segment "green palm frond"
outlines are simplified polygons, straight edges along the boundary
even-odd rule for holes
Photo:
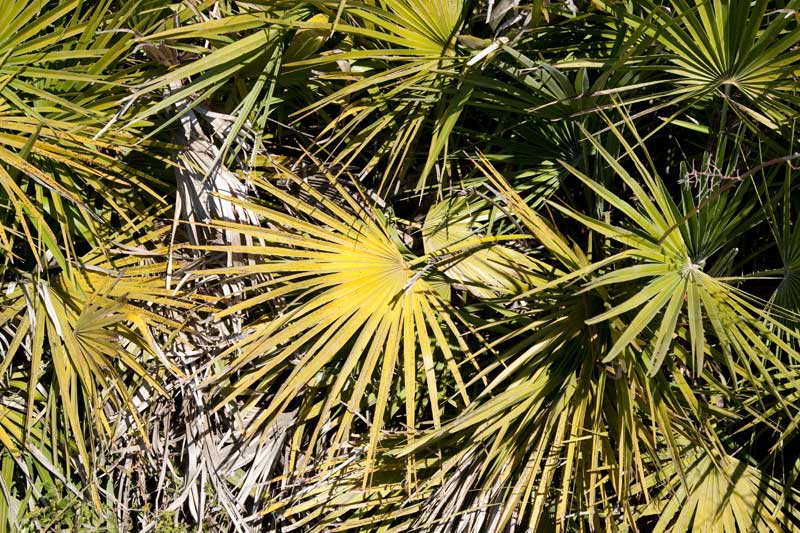
[[[104,126],[115,114],[118,100],[126,94],[125,81],[107,70],[126,53],[131,40],[130,35],[115,31],[130,20],[132,10],[123,11],[109,20],[104,16],[112,2],[103,1],[88,9],[79,2],[66,2],[56,5],[38,2],[11,1],[4,4],[6,24],[0,34],[0,152],[3,162],[0,172],[0,203],[5,207],[0,223],[0,241],[8,262],[36,261],[41,267],[44,263],[40,255],[45,248],[62,269],[69,269],[81,242],[98,243],[103,231],[101,227],[114,217],[129,219],[142,212],[147,202],[162,202],[163,182],[125,164],[122,159],[135,141],[135,136],[118,134],[97,138]],[[112,186],[117,193],[112,197],[106,193]]]
[[[149,438],[132,399],[140,387],[162,395],[167,393],[161,383],[165,376],[183,374],[170,360],[157,339],[169,335],[175,336],[182,326],[178,314],[169,319],[158,307],[176,310],[197,308],[197,301],[179,296],[164,287],[165,261],[150,264],[135,256],[119,256],[112,263],[107,256],[98,250],[81,258],[82,272],[72,277],[65,272],[48,277],[21,278],[4,289],[0,326],[6,347],[0,362],[0,373],[11,377],[4,383],[18,389],[8,406],[18,406],[15,416],[8,410],[3,420],[14,423],[3,433],[2,442],[12,454],[33,453],[33,461],[69,464],[74,459],[86,476],[90,476],[95,462],[93,450],[98,441],[111,441],[124,425],[131,424],[146,444]],[[96,487],[91,487],[92,498],[99,505]]]
[[[289,409],[298,390],[319,391],[319,404],[300,414],[302,421],[316,419],[310,447],[327,427],[336,427],[330,450],[349,439],[359,418],[366,416],[375,421],[370,430],[368,458],[373,458],[381,439],[381,428],[396,389],[403,391],[407,430],[412,441],[421,424],[431,422],[438,428],[443,417],[442,378],[453,379],[462,405],[471,402],[460,366],[469,359],[469,349],[461,337],[460,320],[447,303],[440,298],[429,280],[438,261],[469,252],[482,242],[463,242],[431,252],[427,257],[414,257],[402,251],[380,214],[358,200],[329,176],[341,199],[342,206],[320,194],[286,168],[276,167],[276,178],[290,181],[310,198],[306,201],[292,196],[265,178],[256,184],[289,211],[247,203],[247,207],[264,219],[266,227],[253,227],[221,221],[214,222],[221,229],[238,231],[263,241],[265,245],[206,247],[200,249],[237,251],[255,259],[255,264],[204,271],[204,275],[238,276],[256,275],[265,277],[265,292],[244,299],[215,314],[220,318],[268,304],[287,305],[285,312],[261,318],[247,327],[249,334],[226,350],[216,360],[226,363],[207,382],[220,390],[223,403],[240,396],[251,406],[265,397],[269,405],[254,421],[250,431],[255,431],[279,413]]]
[[[680,532],[707,530],[735,533],[741,531],[769,532],[776,531],[797,531],[800,527],[792,507],[783,505],[796,505],[798,495],[793,490],[786,501],[784,488],[781,482],[755,467],[728,455],[717,457],[692,447],[685,447],[681,454],[682,468],[686,473],[687,484],[682,483],[674,466],[667,464],[647,481],[653,483],[659,482],[660,494],[642,514],[655,513],[658,519],[653,532],[671,531]]]
[[[631,204],[573,168],[573,174],[618,211],[631,226],[625,227],[595,220],[555,204],[551,205],[600,234],[627,247],[641,262],[605,274],[587,285],[587,289],[628,283],[633,280],[649,280],[645,288],[594,318],[587,323],[599,323],[639,308],[637,315],[628,323],[605,358],[606,362],[611,361],[630,345],[661,315],[660,327],[648,340],[655,346],[649,366],[651,373],[656,373],[669,352],[685,303],[686,315],[680,320],[688,324],[694,372],[701,373],[707,344],[704,322],[709,322],[727,357],[733,352],[752,361],[759,368],[763,359],[781,367],[783,363],[767,347],[765,341],[775,345],[793,360],[799,355],[777,335],[764,331],[764,324],[771,324],[791,336],[797,335],[775,322],[758,303],[733,286],[703,272],[706,257],[698,257],[692,254],[680,226],[684,217],[658,177],[651,175],[629,146],[628,153],[640,173],[644,187],[607,153],[593,136],[587,135],[590,141],[635,195],[636,205]]]
[[[347,34],[352,41],[349,49],[333,53],[323,53],[302,61],[286,64],[286,69],[319,67],[336,65],[352,82],[315,101],[297,112],[298,117],[321,112],[344,101],[348,104],[332,119],[319,135],[321,148],[337,151],[330,164],[350,164],[370,144],[377,141],[381,146],[367,162],[366,169],[371,169],[383,159],[389,162],[382,181],[391,181],[408,171],[406,160],[411,157],[427,123],[433,127],[427,157],[416,187],[422,188],[434,166],[445,151],[451,133],[473,91],[472,86],[465,82],[464,59],[457,54],[456,38],[464,22],[467,3],[463,0],[384,0],[373,2],[344,2],[335,30]],[[328,75],[333,81],[341,75],[334,70]],[[331,9],[340,2],[329,2],[325,6]]]
[[[623,13],[624,24],[633,32],[647,35],[659,44],[661,57],[669,62],[666,71],[677,88],[665,94],[677,101],[701,98],[711,95],[731,105],[734,112],[770,128],[775,128],[786,124],[787,119],[795,115],[799,103],[794,88],[799,56],[796,45],[800,38],[796,27],[797,19],[790,14],[800,8],[800,3],[791,1],[778,9],[768,0],[723,2],[716,0],[671,0],[666,6],[647,1],[637,5],[637,13]],[[661,70],[661,65],[648,67]],[[603,2],[608,8],[613,9],[611,4]]]
[[[799,530],[800,446],[800,249],[795,132],[799,109],[800,0],[646,0],[635,2],[572,0],[241,0],[179,2],[162,0],[7,0],[0,10],[0,531],[122,530],[470,532],[791,531]]]
[[[625,247],[594,266],[575,254],[551,228],[493,175],[492,182],[513,211],[539,240],[575,274],[559,274],[552,283],[541,283],[528,294],[537,300],[498,343],[512,342],[502,353],[498,374],[459,416],[440,430],[426,434],[403,453],[416,452],[434,446],[455,446],[459,451],[433,478],[445,480],[430,498],[441,503],[419,517],[419,526],[442,520],[450,527],[499,531],[513,523],[535,527],[551,519],[564,528],[585,509],[588,522],[599,528],[621,513],[631,519],[637,509],[631,505],[630,471],[642,485],[648,481],[647,459],[660,462],[658,450],[665,446],[673,463],[680,455],[678,441],[683,438],[714,451],[724,448],[725,435],[718,435],[709,417],[720,423],[731,423],[740,418],[733,411],[705,405],[703,396],[721,389],[712,375],[727,367],[733,379],[745,379],[771,393],[783,407],[795,411],[790,399],[797,393],[786,380],[793,374],[782,358],[796,359],[794,348],[764,326],[782,327],[741,291],[696,269],[686,272],[691,256],[678,223],[680,212],[661,182],[635,160],[644,188],[614,158],[606,160],[635,194],[636,204],[631,204],[580,174],[579,179],[625,216],[625,227],[603,223],[550,204]],[[707,376],[709,390],[692,390],[682,374],[681,365],[694,365],[697,374]],[[477,473],[468,477],[457,467],[481,448],[490,452],[467,471]],[[569,284],[589,274],[594,278],[576,292],[556,292],[559,284]],[[640,278],[652,278],[632,297],[626,296],[625,285]],[[686,487],[691,484],[689,473],[678,466],[676,475]],[[753,404],[746,409],[761,420],[768,414]],[[641,306],[635,317],[617,322],[617,318]],[[470,488],[453,501],[454,490],[467,484]],[[668,368],[675,387],[671,389],[664,375]],[[600,154],[606,153],[596,140],[590,139]],[[702,357],[712,357],[710,368]]]

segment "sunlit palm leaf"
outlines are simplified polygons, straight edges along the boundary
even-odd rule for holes
[[[140,386],[160,394],[166,393],[160,382],[166,375],[181,374],[156,341],[157,336],[176,335],[181,326],[179,321],[165,317],[154,306],[176,309],[195,307],[196,303],[175,296],[174,292],[164,288],[165,261],[148,265],[139,257],[117,257],[111,264],[103,253],[91,253],[82,258],[85,272],[72,278],[65,273],[16,282],[5,287],[0,315],[0,330],[8,347],[0,361],[0,371],[18,383],[24,383],[26,390],[13,401],[22,402],[24,417],[16,422],[20,428],[1,440],[12,452],[29,452],[44,441],[53,450],[57,445],[65,447],[66,463],[76,457],[85,475],[91,475],[95,460],[93,449],[98,440],[111,441],[119,424],[131,423],[146,444],[148,438],[131,399]],[[92,495],[97,503],[97,492],[93,489]],[[41,457],[34,455],[34,461],[43,461]],[[29,370],[19,375],[20,367]]]
[[[794,79],[797,74],[797,62],[800,57],[796,45],[800,38],[792,12],[800,8],[800,2],[790,1],[777,10],[768,0],[723,2],[716,0],[672,0],[664,6],[651,2],[637,4],[645,16],[629,13],[623,15],[625,24],[635,31],[642,31],[662,46],[670,66],[665,70],[673,76],[672,81],[681,87],[670,94],[679,100],[702,97],[713,93],[724,101],[731,103],[735,112],[769,127],[777,127],[795,113],[799,103],[794,90]]]
[[[224,402],[240,395],[255,402],[262,396],[270,400],[267,408],[253,423],[252,432],[290,406],[299,390],[320,390],[322,406],[318,407],[316,427],[311,438],[312,445],[325,427],[337,427],[331,450],[350,438],[356,414],[372,418],[368,459],[375,457],[387,408],[394,390],[404,390],[406,419],[410,439],[419,427],[418,413],[428,413],[437,428],[442,421],[441,375],[451,374],[464,405],[470,402],[459,368],[468,352],[448,303],[441,301],[427,280],[424,260],[402,255],[380,216],[360,204],[339,185],[335,185],[349,210],[322,196],[286,169],[278,168],[277,177],[290,180],[313,199],[313,204],[297,199],[265,179],[257,185],[290,211],[246,204],[264,219],[268,227],[253,227],[217,221],[217,227],[244,232],[263,241],[265,246],[229,246],[218,248],[248,254],[259,259],[255,265],[208,271],[204,274],[234,275],[257,274],[269,277],[265,291],[215,314],[219,318],[272,302],[285,302],[285,311],[274,317],[258,320],[249,327],[250,333],[219,356],[228,361],[208,383],[220,385]],[[427,391],[426,400],[416,398],[420,380]],[[461,348],[454,353],[452,342]],[[403,379],[393,377],[400,370]],[[422,411],[418,402],[428,406]]]
[[[694,257],[678,227],[682,222],[682,215],[657,176],[650,175],[629,146],[629,152],[642,176],[643,187],[599,145],[596,139],[590,135],[589,139],[635,195],[637,202],[636,207],[609,191],[575,169],[571,169],[579,179],[624,215],[633,226],[629,229],[595,220],[555,204],[556,208],[583,223],[593,230],[630,248],[643,262],[613,271],[590,283],[587,288],[627,283],[633,280],[649,279],[647,285],[633,296],[587,322],[593,324],[608,320],[638,308],[637,314],[626,326],[605,358],[606,363],[614,359],[659,319],[659,329],[648,339],[654,347],[649,372],[656,373],[670,350],[678,322],[685,304],[690,335],[693,367],[697,374],[702,372],[707,343],[703,322],[709,322],[728,358],[731,351],[761,367],[763,360],[782,368],[783,363],[771,354],[764,341],[775,343],[792,359],[799,355],[775,334],[765,333],[763,323],[770,323],[792,335],[769,317],[760,306],[738,289],[703,272],[704,258]]]
[[[77,255],[76,244],[82,241],[97,243],[104,231],[99,228],[115,215],[128,220],[145,208],[141,192],[151,197],[151,201],[159,201],[160,181],[127,166],[120,159],[135,140],[132,136],[116,135],[99,140],[95,138],[115,113],[118,99],[126,93],[122,83],[104,70],[123,56],[131,36],[114,31],[129,19],[133,12],[127,9],[109,21],[103,17],[112,2],[102,1],[89,10],[76,1],[47,5],[35,2],[11,1],[4,4],[6,24],[0,34],[0,150],[3,162],[0,172],[0,199],[6,211],[0,221],[0,240],[4,252],[14,261],[41,261],[38,250],[42,245],[64,270],[71,267],[68,257]],[[117,191],[113,198],[106,193],[111,186]]]
[[[673,465],[666,464],[647,482],[666,481],[661,485],[660,494],[643,514],[652,509],[658,513],[658,519],[653,532],[673,531],[681,533],[690,531],[709,530],[731,533],[743,531],[771,532],[776,531],[800,531],[795,511],[790,507],[781,507],[786,503],[795,506],[798,496],[792,491],[787,502],[784,498],[784,488],[779,480],[753,466],[742,462],[730,456],[715,457],[694,448],[686,447],[681,452],[682,467],[687,474],[688,487],[682,483]]]

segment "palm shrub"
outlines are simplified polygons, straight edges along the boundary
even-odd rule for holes
[[[601,1],[353,0],[164,2],[6,1],[0,31],[0,232],[3,251],[0,273],[0,531],[105,527],[110,530],[345,531],[795,531],[798,523],[800,353],[795,123],[798,112],[798,2],[719,0]]]

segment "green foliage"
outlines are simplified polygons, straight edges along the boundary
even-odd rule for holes
[[[0,3],[0,340],[0,533],[15,531],[498,531],[800,531],[800,201],[797,145],[800,2],[763,0],[530,1],[506,0],[274,0],[136,1],[12,0]]]
[[[56,532],[79,531],[92,531],[112,533],[116,533],[120,531],[119,527],[115,524],[113,510],[105,508],[99,513],[92,504],[80,501],[74,494],[70,494],[65,497],[48,500],[43,500],[44,505],[34,507],[33,511],[19,524],[19,533],[32,533],[43,530]]]
[[[176,512],[170,513],[163,513],[156,523],[154,533],[186,533],[191,530],[185,526],[176,524]]]

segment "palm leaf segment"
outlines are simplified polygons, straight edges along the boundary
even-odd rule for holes
[[[768,533],[775,531],[800,531],[797,517],[792,515],[790,510],[783,507],[787,500],[797,500],[796,490],[786,490],[779,480],[727,454],[719,456],[691,446],[686,446],[681,452],[682,464],[663,463],[661,471],[648,477],[647,483],[659,486],[662,497],[653,500],[651,507],[642,513],[645,517],[651,513],[659,517],[653,531],[657,533],[672,531],[679,533],[708,530],[730,533],[745,531]],[[686,483],[681,480],[679,469],[686,473]]]
[[[70,277],[68,272],[17,281],[7,286],[0,318],[0,334],[5,348],[0,363],[0,373],[9,378],[3,384],[6,406],[0,415],[0,442],[19,462],[21,457],[32,457],[39,468],[44,468],[58,477],[71,470],[74,461],[84,475],[91,476],[97,463],[92,449],[100,443],[108,443],[132,429],[147,444],[148,436],[139,414],[141,397],[138,406],[133,397],[140,393],[166,395],[162,383],[166,374],[186,377],[169,359],[159,341],[170,336],[179,338],[181,325],[176,310],[197,307],[196,303],[164,288],[165,261],[147,262],[138,256],[136,247],[121,244],[134,254],[127,256],[108,257],[98,249],[80,258],[83,270]],[[99,504],[96,484],[88,487],[95,503]],[[90,412],[91,425],[83,417]]]
[[[266,303],[286,300],[286,311],[270,319],[251,324],[252,333],[223,353],[221,357],[232,359],[208,382],[226,386],[226,400],[239,395],[269,398],[268,406],[253,423],[254,430],[289,407],[299,390],[320,390],[322,401],[304,418],[319,418],[311,440],[312,446],[324,424],[337,420],[333,449],[349,437],[356,414],[363,413],[366,404],[372,404],[369,458],[375,455],[392,390],[404,390],[407,429],[412,437],[418,426],[419,403],[424,403],[436,428],[442,420],[439,378],[449,372],[465,405],[470,400],[451,343],[456,342],[464,353],[469,353],[451,311],[424,277],[428,269],[424,259],[404,255],[381,217],[363,206],[340,185],[332,181],[346,205],[338,206],[285,168],[277,167],[277,176],[291,182],[311,198],[305,202],[266,180],[260,180],[257,185],[288,209],[290,215],[275,209],[248,204],[248,208],[264,218],[270,228],[251,227],[219,221],[219,227],[244,232],[266,243],[262,246],[242,246],[235,249],[259,259],[256,265],[205,272],[224,274],[256,274],[268,276],[267,291],[217,313],[218,318]],[[427,390],[427,402],[416,394],[419,379]],[[401,369],[401,380],[393,377]]]
[[[333,163],[349,163],[373,141],[379,140],[380,146],[363,171],[371,170],[383,157],[389,161],[383,179],[390,180],[407,170],[407,161],[427,122],[432,118],[434,133],[419,183],[420,188],[446,147],[448,139],[473,89],[462,83],[463,74],[456,52],[456,38],[464,21],[467,2],[463,0],[381,0],[369,2],[327,2],[338,7],[334,30],[348,34],[354,41],[352,49],[333,54],[329,53],[285,64],[288,69],[337,64],[346,66],[347,73],[355,76],[355,81],[300,110],[295,114],[299,118],[322,110],[345,99],[354,99],[323,130],[319,137],[324,148],[338,147]],[[329,76],[333,81],[342,75],[333,71]],[[441,97],[453,92],[449,102]],[[384,137],[388,130],[392,135]]]
[[[512,524],[536,528],[542,521],[555,520],[563,529],[577,517],[575,509],[587,509],[589,521],[600,527],[622,511],[631,523],[646,510],[630,505],[638,486],[650,487],[646,456],[658,461],[664,447],[677,467],[676,475],[690,495],[699,488],[680,465],[687,461],[677,435],[707,449],[702,453],[719,455],[726,437],[711,422],[735,421],[736,413],[707,405],[703,396],[718,389],[718,379],[743,380],[769,391],[785,410],[797,411],[783,389],[791,375],[784,358],[797,361],[798,353],[775,332],[796,336],[733,285],[704,272],[692,250],[682,214],[657,176],[651,175],[622,137],[618,137],[640,175],[637,180],[590,135],[586,137],[633,193],[637,204],[631,204],[573,168],[566,168],[624,217],[624,225],[598,221],[550,201],[550,205],[623,247],[619,252],[592,264],[575,251],[518,197],[484,161],[483,165],[514,213],[566,268],[550,283],[541,283],[524,297],[536,300],[526,318],[497,343],[517,341],[502,351],[500,371],[466,409],[450,423],[418,440],[399,455],[450,444],[457,450],[431,479],[446,479],[430,498],[435,504],[418,516],[416,525],[442,522],[443,526],[500,531]],[[707,379],[707,390],[693,390],[680,369],[690,367]],[[721,503],[715,524],[741,523],[741,516]],[[556,293],[557,287],[593,274],[580,292]],[[643,290],[630,297],[625,288],[630,281],[651,278]],[[762,421],[767,413],[748,402],[736,403]],[[741,480],[736,490],[754,491],[748,480]],[[640,485],[625,480],[633,471]],[[726,467],[707,474],[725,476]],[[787,525],[787,515],[777,519]]]
[[[656,373],[672,347],[682,310],[686,309],[685,322],[688,326],[692,365],[697,375],[703,372],[703,359],[709,348],[704,329],[704,322],[709,322],[723,353],[729,357],[732,351],[762,370],[764,360],[781,368],[785,366],[764,341],[769,342],[795,360],[798,354],[777,335],[766,330],[765,323],[793,337],[797,334],[781,325],[750,297],[729,284],[703,272],[706,257],[694,257],[683,224],[690,215],[683,216],[659,179],[651,175],[626,142],[619,137],[639,171],[645,187],[641,186],[600,144],[593,136],[587,135],[590,141],[635,195],[637,203],[635,207],[575,169],[569,167],[575,176],[622,214],[633,225],[630,229],[594,220],[572,210],[552,205],[602,235],[627,247],[629,253],[640,259],[642,263],[617,269],[596,279],[587,285],[586,290],[650,278],[644,290],[586,322],[592,324],[612,319],[640,307],[637,314],[623,329],[604,360],[611,361],[639,339],[642,332],[647,332],[660,314],[660,322],[654,333],[647,333],[651,348],[643,351],[649,359],[648,368],[651,375]]]
[[[798,74],[797,61],[800,56],[797,45],[800,40],[796,15],[800,2],[788,1],[782,9],[776,9],[770,1],[671,0],[665,6],[649,1],[637,3],[645,17],[632,12],[623,14],[624,22],[635,34],[643,33],[651,37],[663,48],[670,65],[666,70],[679,88],[667,94],[677,101],[702,97],[715,93],[731,104],[737,113],[775,129],[795,114],[799,103],[793,81]],[[601,2],[612,10],[611,3]]]
[[[498,245],[483,248],[480,233],[490,226],[492,211],[482,199],[477,200],[464,197],[457,197],[437,204],[429,209],[422,230],[423,245],[426,253],[430,254],[456,246],[476,248],[468,254],[459,254],[449,260],[442,261],[438,268],[453,281],[461,284],[478,298],[491,298],[499,295],[518,294],[544,281],[539,274],[543,267],[523,253],[506,246]]]
[[[0,160],[0,248],[10,262],[27,261],[29,251],[41,265],[39,246],[43,246],[64,270],[76,254],[76,243],[102,241],[103,225],[116,215],[126,221],[145,210],[147,196],[165,204],[158,192],[160,181],[123,164],[121,155],[135,142],[132,135],[110,134],[101,140],[95,138],[105,124],[114,116],[120,98],[125,95],[125,75],[110,75],[104,71],[125,54],[131,38],[130,34],[111,31],[131,20],[133,7],[120,12],[111,21],[104,18],[111,2],[104,0],[88,10],[76,0],[53,5],[39,2],[4,2],[0,8],[0,19],[5,22],[0,34]],[[94,208],[98,198],[103,198],[103,209]],[[106,192],[111,188],[115,190],[113,197]]]

